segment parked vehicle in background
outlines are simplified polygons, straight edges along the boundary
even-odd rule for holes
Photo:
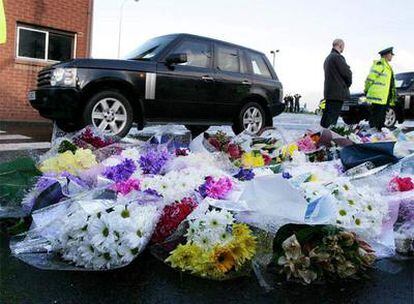
[[[44,117],[55,120],[62,129],[68,131],[79,129],[87,124],[91,124],[105,132],[122,136],[126,135],[134,122],[138,123],[139,128],[143,128],[147,123],[177,123],[184,124],[195,133],[201,132],[211,125],[232,124],[234,132],[239,133],[245,130],[251,133],[257,133],[266,126],[271,126],[273,117],[284,111],[282,85],[264,53],[222,41],[188,34],[172,34],[151,39],[129,54],[125,60],[76,59],[54,65],[41,71],[38,76],[37,90],[29,92],[30,103]]]
[[[397,94],[397,101],[395,106],[389,107],[386,113],[385,126],[389,128],[394,126],[397,122],[402,123],[407,118],[414,118],[414,72],[408,72],[406,73],[400,73],[395,75],[395,79]],[[364,93],[358,93],[356,94],[351,94],[351,99],[344,102],[341,113],[342,118],[346,124],[354,124],[358,123],[362,120],[368,120],[370,113],[370,105],[366,101]]]

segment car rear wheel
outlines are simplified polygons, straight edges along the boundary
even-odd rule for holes
[[[394,127],[395,124],[397,120],[397,118],[395,110],[392,108],[388,108],[386,111],[385,121],[384,123],[385,127],[389,128]]]
[[[266,118],[265,113],[261,105],[255,102],[249,102],[244,105],[240,111],[235,123],[233,126],[233,130],[236,135],[244,131],[251,134],[258,134],[266,125]]]
[[[98,93],[91,98],[85,108],[83,118],[86,123],[92,125],[107,134],[114,135],[122,137],[128,134],[133,122],[133,110],[129,102],[125,96],[116,91],[109,90]]]

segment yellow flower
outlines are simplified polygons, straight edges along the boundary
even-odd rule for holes
[[[293,144],[286,145],[282,147],[282,153],[284,157],[291,156],[292,156],[295,151],[298,151],[298,147],[295,143],[291,143]]]
[[[186,245],[179,244],[176,249],[172,251],[170,256],[166,260],[166,262],[169,262],[173,268],[179,268],[183,270],[190,270],[195,271],[193,270],[197,269],[201,261],[200,259],[203,255],[202,250],[199,246],[192,244],[184,244]]]
[[[249,227],[245,224],[238,223],[234,223],[232,226],[232,235],[237,239],[239,239],[250,235],[251,231]]]
[[[252,152],[247,152],[249,153],[244,153],[242,156],[242,163],[243,167],[248,168],[259,167],[263,167],[265,164],[264,160],[261,154],[256,154],[256,155]]]
[[[318,180],[317,176],[313,174],[312,173],[309,179],[309,182],[317,182]]]
[[[39,167],[40,171],[45,172],[49,172],[60,173],[66,171],[72,174],[76,174],[78,170],[88,169],[97,164],[95,155],[88,149],[84,149],[80,148],[74,154],[70,151],[58,154],[54,157],[47,159],[41,163]]]
[[[215,246],[211,252],[210,257],[211,262],[215,265],[215,268],[221,272],[223,274],[228,272],[234,268],[235,266],[235,259],[229,247],[225,247]]]
[[[88,169],[97,164],[95,155],[94,155],[90,149],[86,149],[78,148],[75,153],[75,157],[81,168]]]

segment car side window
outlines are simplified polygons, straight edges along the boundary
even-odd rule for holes
[[[262,55],[254,53],[249,53],[253,74],[261,76],[268,78],[272,78],[271,72],[270,71]]]
[[[239,53],[240,55],[240,61],[241,67],[240,65],[240,70],[242,74],[247,74],[249,72],[247,64],[247,56],[245,52],[241,52]]]
[[[233,72],[240,72],[240,66],[239,53],[237,48],[228,47],[224,46],[218,46],[217,49],[217,68],[222,71]]]
[[[187,62],[178,65],[206,68],[210,67],[211,55],[210,44],[205,42],[197,41],[183,41],[174,51],[173,49],[172,53],[185,53],[187,56]]]

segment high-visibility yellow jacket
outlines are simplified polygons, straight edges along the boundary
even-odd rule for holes
[[[387,105],[388,102],[391,106],[395,105],[396,96],[396,92],[394,80],[394,76],[392,68],[388,62],[383,57],[379,60],[375,60],[372,66],[369,74],[365,82],[365,90],[367,102],[374,103],[372,104]]]

